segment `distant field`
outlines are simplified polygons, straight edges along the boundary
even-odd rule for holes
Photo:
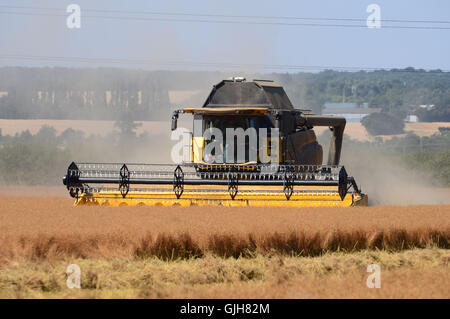
[[[23,131],[28,130],[33,134],[37,133],[43,125],[47,125],[55,128],[58,134],[69,128],[83,131],[86,135],[97,134],[103,136],[115,131],[114,121],[80,120],[16,120],[0,119],[0,128],[3,135],[14,135]],[[140,134],[145,131],[146,131],[152,134],[160,134],[166,132],[169,134],[170,130],[170,123],[162,121],[142,121],[142,126],[137,129],[137,133]]]
[[[407,132],[410,132],[422,137],[425,136],[430,136],[438,132],[438,127],[450,127],[450,122],[432,122],[428,123],[405,123],[405,134],[379,136],[385,139],[389,139],[395,136],[400,137],[406,136]],[[347,123],[344,133],[354,139],[362,141],[369,141],[375,138],[369,134],[361,123]],[[318,136],[319,135],[328,128],[322,127],[315,127]]]
[[[68,120],[14,120],[0,119],[0,127],[3,135],[13,135],[28,129],[34,135],[44,125],[48,125],[53,127],[60,133],[69,128],[75,129],[83,131],[87,135],[94,134],[105,135],[115,130],[113,121]],[[405,132],[411,131],[419,136],[429,136],[438,132],[438,127],[450,127],[450,122],[435,122],[431,123],[405,123]],[[137,129],[137,133],[140,134],[145,131],[151,134],[170,134],[170,121],[142,121],[142,126]],[[364,141],[374,139],[367,132],[363,126],[359,123],[347,123],[345,133],[354,139]],[[186,116],[180,118],[179,126],[185,126],[189,127],[191,123],[190,117]],[[325,127],[316,127],[315,130],[318,136],[328,128]],[[393,136],[381,136],[385,139],[391,138]],[[394,135],[395,136],[405,136],[406,134]]]

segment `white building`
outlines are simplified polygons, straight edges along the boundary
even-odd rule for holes
[[[372,113],[377,113],[381,112],[381,108],[368,108],[367,103],[363,103],[362,108],[355,103],[325,103],[322,112],[323,115],[329,115],[340,116],[345,117],[347,122],[360,122],[366,116]]]
[[[418,116],[416,115],[407,115],[404,121],[410,123],[414,123],[418,122]]]

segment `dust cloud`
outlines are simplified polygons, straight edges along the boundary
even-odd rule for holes
[[[437,186],[430,173],[407,167],[398,162],[391,156],[378,152],[359,149],[350,149],[346,151],[345,144],[340,164],[345,166],[348,174],[354,176],[358,186],[362,188],[363,193],[368,194],[369,198],[369,205],[406,205],[429,204],[446,204],[450,203],[450,188],[443,188]]]
[[[340,165],[344,166],[349,176],[353,176],[364,194],[367,194],[369,199],[369,205],[397,205],[446,204],[450,203],[450,188],[440,187],[438,182],[433,179],[431,172],[427,172],[417,168],[411,168],[400,161],[399,156],[396,156],[381,147],[375,149],[367,145],[354,144],[348,136],[344,136]],[[324,152],[324,162],[327,159],[330,136],[329,129],[318,136],[318,141],[322,145]]]

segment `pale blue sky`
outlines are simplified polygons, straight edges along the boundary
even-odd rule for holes
[[[238,1],[234,0],[220,1],[158,1],[78,0],[40,1],[0,0],[0,55],[22,55],[135,59],[151,61],[157,64],[169,61],[216,62],[243,64],[267,64],[360,67],[374,68],[383,67],[413,67],[431,69],[437,68],[450,70],[450,30],[382,29],[267,25],[222,24],[193,22],[118,20],[83,17],[102,13],[83,12],[90,9],[208,14],[306,17],[367,19],[366,7],[373,2],[381,6],[381,19],[424,20],[441,20],[450,21],[450,1],[380,0],[358,1],[354,0],[340,1]],[[7,14],[3,12],[38,12],[65,15],[65,7],[71,3],[79,4],[82,8],[82,29],[67,29],[65,16],[50,16]],[[35,61],[0,58],[0,65],[58,66],[105,66],[109,63],[79,63],[71,61]],[[60,11],[40,11],[24,9],[2,8],[2,6],[13,6],[61,8]],[[181,66],[176,69],[220,70],[220,67]],[[219,20],[213,17],[200,18],[180,17],[180,19],[196,19]],[[278,22],[305,23],[300,20],[279,20]],[[450,23],[432,25],[450,28]],[[394,24],[382,21],[382,26]],[[109,13],[110,16],[119,16],[119,13]],[[157,69],[166,69],[167,67],[159,65]],[[343,22],[327,22],[335,25]],[[416,22],[402,25],[418,25]],[[366,24],[362,21],[351,24]],[[119,67],[127,66],[110,64]]]

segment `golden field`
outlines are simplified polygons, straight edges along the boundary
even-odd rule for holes
[[[409,132],[413,133],[418,136],[422,137],[426,136],[430,136],[438,132],[439,127],[450,127],[450,122],[418,122],[416,123],[405,123],[404,133],[395,135],[379,135],[384,140],[390,139],[393,137],[405,137]],[[345,134],[351,138],[355,140],[362,141],[373,141],[374,137],[369,134],[361,123],[350,123],[352,122],[346,124],[345,130]],[[318,136],[329,128],[323,127],[315,127],[314,129]]]
[[[32,135],[37,133],[42,126],[47,125],[55,128],[58,135],[68,128],[82,131],[88,136],[92,134],[104,136],[115,131],[114,121],[86,120],[51,120],[45,119],[31,120],[0,119],[0,126],[3,135],[14,135],[28,129]],[[411,132],[419,136],[430,136],[438,132],[438,127],[450,127],[450,122],[420,122],[416,123],[405,123],[405,132]],[[170,121],[141,121],[142,126],[138,127],[136,131],[138,135],[144,132],[155,135],[160,135],[165,134],[170,137]],[[370,141],[374,139],[366,130],[361,123],[346,123],[345,134],[351,138],[360,141]],[[179,127],[190,127],[192,120],[182,117],[179,122]],[[328,129],[327,127],[315,127],[315,131],[318,136]],[[381,136],[384,139],[388,139],[394,136],[403,137],[406,133],[397,135]]]
[[[18,194],[6,194],[3,188],[0,193],[0,297],[7,298],[25,297],[93,297],[183,298],[187,297],[210,298],[252,297],[271,298],[389,298],[393,297],[450,298],[450,275],[448,262],[450,258],[450,205],[356,207],[352,208],[317,208],[295,209],[246,208],[118,207],[73,207],[73,199],[61,197],[23,197]],[[78,264],[82,272],[81,289],[67,289],[65,268],[72,263]],[[382,289],[366,288],[367,266],[372,263],[379,264],[382,270]]]

